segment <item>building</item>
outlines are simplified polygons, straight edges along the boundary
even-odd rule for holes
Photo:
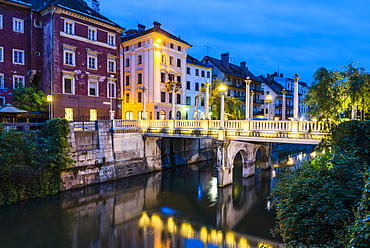
[[[208,88],[211,83],[212,66],[203,63],[188,54],[187,58],[186,69],[186,86],[183,87],[186,89],[185,102],[187,110],[185,119],[189,120],[198,119],[203,119],[210,118],[206,116],[205,104],[206,106],[206,95],[205,91],[208,83]]]
[[[14,89],[20,85],[27,86],[35,86],[52,96],[51,111],[53,117],[64,117],[69,120],[91,120],[115,118],[121,118],[121,87],[119,83],[119,53],[120,35],[123,29],[118,25],[87,5],[84,0],[73,0],[39,1],[35,0],[13,1],[6,1],[0,0],[0,79],[0,97],[6,102],[10,102]],[[98,1],[93,1],[98,6]]]
[[[261,87],[261,83],[257,77],[250,71],[246,65],[246,62],[241,62],[240,65],[236,65],[229,62],[229,53],[221,54],[221,59],[217,59],[209,56],[205,56],[202,61],[204,63],[213,66],[212,74],[212,80],[218,79],[224,82],[228,88],[227,93],[228,96],[233,96],[240,99],[241,101],[245,102],[246,92],[246,82],[247,76],[251,80],[250,87],[253,97],[253,116],[256,117],[264,114],[263,113],[261,108],[263,103],[263,88]]]
[[[123,91],[124,89],[123,119],[167,119],[171,118],[178,119],[186,119],[186,109],[185,103],[186,91],[183,84],[186,80],[186,67],[187,50],[191,45],[179,37],[172,34],[161,28],[161,24],[155,21],[152,28],[148,29],[143,25],[139,24],[137,29],[133,29],[127,30],[121,40],[122,49],[121,56],[121,64],[122,70],[121,77],[124,84]]]

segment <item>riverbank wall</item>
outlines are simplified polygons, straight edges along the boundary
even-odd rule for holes
[[[67,171],[62,173],[62,190],[66,190],[86,186],[92,184],[129,177],[141,174],[157,171],[168,168],[206,161],[215,158],[216,147],[214,143],[211,139],[194,139],[174,138],[154,137],[144,136],[139,129],[136,133],[112,132],[110,121],[98,121],[92,126],[85,126],[81,123],[78,127],[75,122],[70,124],[70,132],[68,139],[70,146],[70,156],[75,162]]]

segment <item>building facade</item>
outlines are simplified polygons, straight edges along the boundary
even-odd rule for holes
[[[155,21],[152,28],[148,29],[143,25],[139,24],[137,29],[131,29],[126,32],[121,41],[122,50],[121,55],[121,66],[122,68],[121,79],[124,83],[123,90],[123,119],[185,119],[186,117],[186,112],[184,83],[186,82],[186,67],[187,49],[192,46],[178,37],[173,35],[161,28],[161,24]]]
[[[91,120],[117,118],[121,118],[121,87],[119,81],[119,55],[120,35],[123,30],[121,27],[88,6],[86,2],[81,0],[60,0],[52,2],[34,1],[0,1],[0,77],[4,77],[0,85],[0,96],[6,102],[10,102],[13,90],[20,85],[26,86],[35,86],[52,96],[51,109],[51,117],[64,117],[69,120]],[[16,41],[10,43],[9,40]]]
[[[207,98],[206,100],[206,87],[210,86],[212,78],[211,79],[212,71],[212,66],[203,63],[188,54],[187,58],[186,71],[186,84],[184,87],[186,91],[185,102],[187,108],[186,113],[185,119],[190,120],[199,119],[203,119],[210,118],[206,116],[207,111],[205,110]]]

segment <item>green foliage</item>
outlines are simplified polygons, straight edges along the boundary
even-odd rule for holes
[[[232,96],[225,96],[225,118],[231,120],[237,120],[244,119],[245,117],[245,113],[243,107],[243,102],[237,98],[236,98]],[[225,83],[218,79],[212,81],[212,83],[210,87],[210,108],[212,112],[212,119],[220,119],[220,111],[221,99],[219,87],[223,84],[226,85]],[[204,94],[205,90],[203,87],[200,91]]]
[[[38,135],[26,134],[19,132],[0,132],[0,205],[9,204],[19,201],[23,199],[41,197],[58,192],[60,187],[60,174],[72,161],[68,155],[68,145],[67,136],[69,131],[68,126],[68,122],[64,119],[53,119],[46,123]]]
[[[343,67],[344,71],[332,70],[330,71],[322,67],[317,70],[314,75],[314,80],[304,100],[305,104],[311,105],[310,114],[321,119],[328,119],[337,120],[344,116],[351,117],[350,115],[352,108],[361,110],[365,113],[370,112],[370,74],[364,72],[364,68],[358,68],[352,63],[347,66]],[[363,119],[365,116],[363,113]]]
[[[46,110],[46,96],[44,92],[32,86],[33,87],[20,87],[15,89],[12,101],[16,107],[20,109],[33,112],[44,111]]]
[[[333,247],[345,247],[349,242],[348,229],[355,219],[354,210],[361,198],[361,192],[364,186],[364,178],[369,169],[369,162],[368,158],[370,149],[369,142],[370,122],[363,122],[353,121],[338,125],[332,132],[332,138],[326,146],[326,153],[320,155],[313,161],[292,172],[288,172],[281,177],[272,195],[276,209],[278,222],[274,232],[282,236],[288,247],[320,247],[324,246]],[[361,136],[364,142],[359,141]]]

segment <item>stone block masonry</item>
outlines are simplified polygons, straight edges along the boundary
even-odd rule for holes
[[[214,142],[210,139],[203,139],[169,138],[144,136],[141,132],[133,133],[120,132],[116,133],[111,132],[111,121],[99,121],[95,123],[95,129],[81,130],[75,129],[75,125],[71,121],[70,128],[69,141],[70,143],[71,157],[75,162],[66,172],[62,173],[62,190],[66,190],[86,186],[91,184],[98,183],[161,170],[167,168],[205,161],[215,158],[215,147]]]

